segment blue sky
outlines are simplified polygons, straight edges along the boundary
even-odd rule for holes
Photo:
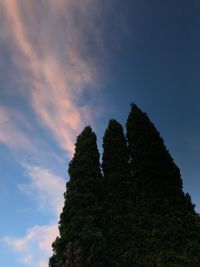
[[[163,137],[167,146],[175,161],[181,170],[185,191],[189,192],[198,212],[200,211],[200,200],[199,195],[200,181],[199,177],[200,131],[199,115],[200,111],[200,80],[199,76],[200,62],[200,20],[199,16],[200,6],[199,1],[164,1],[154,0],[126,1],[112,0],[108,1],[92,0],[47,0],[43,1],[1,0],[0,5],[0,191],[0,207],[1,211],[0,234],[0,256],[3,267],[17,266],[47,267],[48,258],[51,253],[51,243],[57,234],[57,223],[63,203],[63,194],[65,190],[65,183],[68,178],[67,165],[73,153],[73,148],[76,137],[86,125],[91,124],[98,136],[98,144],[101,152],[102,136],[110,118],[116,118],[125,126],[131,102],[135,103],[148,113]]]

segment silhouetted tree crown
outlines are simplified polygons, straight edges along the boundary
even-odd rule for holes
[[[164,144],[163,140],[153,124],[145,113],[136,106],[138,105],[133,104],[127,122],[127,134],[131,171],[134,183],[135,201],[134,213],[136,222],[133,227],[132,254],[132,261],[135,266],[159,266],[166,267],[177,266],[181,267],[186,266],[198,266],[200,263],[200,255],[197,250],[200,248],[199,235],[198,233],[195,238],[194,232],[199,232],[199,218],[195,212],[189,196],[182,191],[182,181],[179,169],[175,164]]]
[[[90,127],[86,127],[80,135],[78,136],[75,148],[75,153],[73,158],[69,165],[69,173],[70,179],[67,185],[67,189],[65,195],[65,201],[63,211],[61,214],[59,225],[60,237],[56,239],[53,245],[54,254],[50,261],[50,267],[56,267],[66,266],[75,267],[82,266],[86,267],[101,266],[101,261],[100,252],[103,240],[102,230],[103,218],[103,212],[100,204],[102,200],[102,178],[99,159],[99,154],[96,142],[96,136]]]
[[[100,166],[99,157],[95,134],[90,127],[86,127],[77,139],[74,156],[69,165],[69,179],[64,197],[64,206],[60,217],[59,228],[60,235],[53,244],[53,254],[49,262],[49,267],[200,267],[200,221],[199,216],[195,211],[189,194],[183,192],[182,180],[179,168],[175,164],[158,131],[147,115],[136,104],[132,104],[126,126],[127,132],[125,138],[122,126],[115,120],[110,120],[103,139],[103,149],[102,166]]]
[[[108,127],[105,132],[103,140],[103,159],[102,166],[104,177],[105,205],[106,229],[105,234],[107,241],[107,249],[108,261],[106,266],[127,266],[127,255],[125,255],[127,250],[130,233],[132,217],[132,193],[131,195],[132,183],[128,160],[129,160],[126,139],[124,135],[122,126],[115,120],[110,120]]]

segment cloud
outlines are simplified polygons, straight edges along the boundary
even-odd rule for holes
[[[38,0],[25,1],[9,0],[3,0],[2,5],[5,11],[7,24],[7,28],[9,29],[15,52],[13,54],[17,67],[24,73],[23,78],[26,84],[27,89],[21,89],[21,93],[26,95],[41,124],[48,127],[58,142],[61,148],[66,149],[71,156],[74,150],[74,137],[86,124],[91,123],[91,114],[88,103],[80,103],[80,100],[86,91],[94,92],[99,83],[98,76],[98,69],[91,59],[98,55],[92,52],[97,51],[99,53],[103,50],[99,35],[100,31],[94,28],[95,22],[95,18],[98,15],[97,8],[99,1],[84,0],[81,1],[63,0],[56,1],[52,0],[42,2]]]
[[[52,252],[51,251],[51,245],[58,233],[57,224],[53,224],[51,225],[35,226],[27,230],[26,235],[23,237],[18,239],[16,238],[10,237],[8,236],[4,238],[4,242],[12,249],[20,255],[20,262],[24,264],[25,265],[35,267],[47,267],[48,265],[48,259]]]
[[[52,223],[44,225],[37,225],[29,228],[24,236],[17,238],[8,236],[4,238],[4,241],[10,248],[18,253],[20,262],[26,265],[36,267],[47,267],[48,260],[52,253],[51,246],[52,243],[58,235],[58,228],[57,221],[62,209],[64,200],[63,195],[64,190],[65,186],[65,180],[46,169],[36,166],[30,166],[26,164],[22,164],[26,171],[31,182],[19,186],[20,190],[34,198],[40,209],[48,210],[53,216],[56,223],[52,224]]]
[[[8,246],[17,252],[23,264],[38,267],[47,267],[48,258],[51,254],[51,243],[58,234],[57,222],[63,203],[63,194],[65,187],[65,180],[51,171],[51,161],[46,162],[46,167],[42,166],[45,145],[54,147],[46,138],[37,131],[42,129],[55,140],[59,147],[71,156],[74,150],[74,144],[75,138],[85,125],[91,124],[94,119],[91,109],[91,104],[87,98],[91,99],[91,96],[96,95],[101,84],[100,60],[104,52],[103,41],[101,37],[102,3],[98,0],[50,0],[46,1],[36,0],[23,1],[19,0],[1,0],[0,5],[0,45],[8,50],[7,55],[11,58],[9,63],[13,64],[6,72],[12,69],[8,88],[1,90],[9,92],[9,96],[17,96],[21,104],[20,110],[0,105],[0,142],[6,145],[13,150],[29,151],[31,155],[36,154],[38,158],[39,166],[33,162],[22,165],[28,178],[28,183],[19,185],[19,189],[33,198],[41,210],[50,212],[55,221],[44,225],[29,227],[23,236],[18,238],[7,235],[4,240]],[[51,154],[48,149],[45,154]],[[29,112],[24,113],[27,108]],[[37,128],[34,126],[37,121]],[[31,125],[26,122],[30,121]]]
[[[32,119],[31,119],[25,114],[13,107],[12,108],[4,105],[0,106],[0,143],[8,147],[17,157],[18,161],[28,161],[30,166],[38,164],[46,166],[51,166],[53,161],[55,168],[57,165],[60,169],[60,164],[65,161],[61,158],[57,151],[52,148],[52,145],[47,143],[41,136],[41,132],[34,124]]]
[[[64,200],[63,195],[65,188],[65,183],[66,183],[65,179],[54,174],[49,170],[42,167],[23,164],[23,166],[29,178],[30,182],[26,184],[23,184],[19,185],[20,190],[34,198],[39,206],[40,209],[44,209],[45,211],[49,211],[54,215],[55,215],[56,220],[58,218],[62,210]]]
[[[16,110],[12,109],[8,109],[7,107],[1,106],[0,109],[0,143],[6,145],[12,149],[19,149],[28,150],[32,149],[32,145],[29,139],[24,131],[26,131],[31,128],[30,127],[25,118],[25,117]],[[23,128],[21,128],[22,126],[23,124]]]

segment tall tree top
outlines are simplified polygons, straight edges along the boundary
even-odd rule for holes
[[[199,266],[199,255],[198,250],[200,242],[199,239],[199,220],[195,212],[189,195],[185,195],[182,189],[182,181],[179,169],[174,162],[171,156],[166,148],[163,140],[148,116],[137,105],[132,104],[130,113],[127,122],[127,135],[131,169],[134,182],[134,187],[136,199],[135,211],[136,217],[136,222],[133,234],[132,253],[133,251],[133,261],[136,266]],[[196,232],[196,236],[191,233]]]
[[[115,119],[110,120],[103,139],[103,149],[104,147],[102,167],[104,175],[106,187],[109,192],[107,193],[109,194],[115,195],[115,199],[119,199],[119,195],[116,194],[122,194],[122,193],[126,194],[127,187],[130,180],[128,158],[127,142],[123,131],[123,127]],[[123,190],[121,189],[123,184]],[[114,191],[117,190],[117,192]]]
[[[166,147],[162,138],[154,125],[149,118],[147,114],[140,109],[136,104],[132,104],[130,113],[128,117],[127,124],[127,136],[130,156],[130,160],[132,171],[137,175],[143,175],[147,172],[149,177],[156,176],[163,176],[163,180],[166,176],[169,184],[171,179],[176,183],[178,188],[182,190],[182,181],[180,177],[180,173],[179,169],[174,162]],[[173,178],[176,177],[176,179]]]
[[[107,261],[105,266],[114,267],[119,266],[123,267],[124,266],[128,267],[127,260],[127,254],[129,250],[129,243],[131,234],[132,222],[132,184],[128,159],[127,141],[124,135],[123,128],[116,120],[110,120],[103,139],[103,158],[102,167],[104,175],[105,205],[105,217],[106,221],[105,228],[105,235],[107,243],[106,253]]]
[[[102,163],[103,170],[105,175],[107,175],[108,168],[113,168],[114,166],[111,164],[115,161],[119,160],[123,161],[127,161],[128,157],[126,142],[126,141],[121,124],[116,121],[117,120],[111,119],[113,120],[110,120],[103,139],[103,146],[104,150],[103,157],[103,165]],[[115,168],[119,168],[116,164]]]
[[[69,171],[70,179],[67,183],[67,189],[65,195],[65,201],[62,213],[60,214],[59,229],[60,235],[53,244],[53,249],[54,253],[50,261],[50,267],[60,267],[62,266],[69,267],[85,266],[90,267],[94,265],[94,261],[98,263],[94,266],[101,266],[102,262],[100,258],[101,252],[100,252],[103,241],[102,226],[104,222],[103,217],[103,211],[101,206],[102,188],[102,178],[99,159],[99,154],[96,142],[96,135],[88,125],[77,138],[77,141],[75,147],[75,153],[73,158],[69,165]]]
[[[96,180],[92,178],[94,177],[98,178],[97,177],[101,178],[101,172],[99,158],[99,152],[97,146],[97,141],[96,134],[95,134],[90,126],[87,126],[77,138],[77,141],[75,145],[75,151],[74,156],[69,165],[69,173],[71,180],[75,179],[79,179],[83,180],[83,176],[87,180],[90,176],[93,181],[95,181]]]
[[[74,156],[72,160],[73,160],[79,156],[81,154],[79,153],[84,154],[87,150],[87,155],[91,155],[92,153],[93,157],[95,152],[96,156],[95,158],[96,160],[99,156],[99,154],[98,149],[96,144],[97,140],[96,134],[95,134],[90,126],[88,126],[84,128],[84,129],[81,133],[77,138],[77,141],[75,145],[75,152]]]

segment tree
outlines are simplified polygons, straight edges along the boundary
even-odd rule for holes
[[[85,267],[102,266],[102,252],[104,241],[102,230],[104,221],[103,212],[101,205],[103,192],[102,183],[102,178],[99,160],[99,154],[96,142],[96,136],[90,127],[86,127],[77,139],[74,156],[69,165],[69,173],[70,179],[67,183],[67,189],[64,196],[65,200],[63,211],[60,217],[59,228],[60,235],[52,245],[54,253],[50,260],[50,267]]]
[[[105,233],[107,244],[107,260],[106,267],[113,266],[128,267],[129,240],[132,221],[132,184],[128,160],[128,156],[127,143],[124,135],[122,126],[115,120],[110,120],[108,127],[105,132],[103,140],[103,158],[102,167],[104,175],[105,205],[104,204],[105,210],[106,224]]]
[[[53,255],[50,260],[50,267],[164,267],[200,267],[200,221],[199,216],[195,211],[189,194],[183,192],[182,178],[179,170],[165,146],[164,142],[156,128],[145,113],[133,103],[127,122],[127,142],[122,127],[115,119],[110,121],[103,139],[103,157],[102,168],[104,176],[102,177],[95,134],[90,127],[86,127],[82,133],[78,136],[74,156],[69,165],[69,173],[70,179],[67,186],[63,211],[60,216],[59,229],[60,235],[53,244]]]
[[[148,267],[158,266],[167,267],[200,266],[200,236],[199,217],[195,212],[189,196],[184,194],[182,187],[182,181],[179,169],[175,164],[166,147],[163,140],[153,124],[148,117],[146,113],[143,112],[133,103],[127,122],[127,134],[131,171],[134,183],[135,205],[135,209],[136,221],[133,225],[132,252],[132,262],[133,266],[150,266]]]

